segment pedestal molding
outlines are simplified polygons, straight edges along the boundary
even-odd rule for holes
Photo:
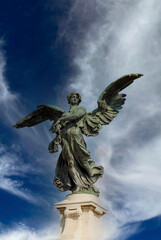
[[[60,212],[60,237],[56,240],[96,240],[101,239],[101,232],[102,234],[101,224],[102,216],[108,211],[98,203],[99,198],[96,196],[89,194],[76,194],[72,194],[67,196],[65,200],[61,202],[55,204],[56,210],[57,208]]]

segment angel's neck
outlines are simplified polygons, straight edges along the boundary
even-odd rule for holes
[[[77,104],[73,105],[70,105],[70,109],[76,108],[77,106]]]

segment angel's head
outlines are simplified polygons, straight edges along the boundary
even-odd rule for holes
[[[81,103],[81,98],[80,94],[76,92],[73,92],[67,95],[68,103],[74,105],[79,105],[80,101]]]

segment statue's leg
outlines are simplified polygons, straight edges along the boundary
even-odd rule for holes
[[[91,183],[89,185],[89,183],[82,172],[83,171],[79,169],[81,168],[77,166],[77,163],[76,163],[74,158],[72,156],[68,161],[69,173],[75,185],[75,188],[73,192],[76,193],[80,192],[85,189],[89,187]]]
[[[72,158],[68,159],[69,172],[72,179],[75,184],[76,188],[75,188],[74,192],[78,192],[81,188],[81,184],[80,182],[78,169],[76,170],[74,162],[74,159],[71,157]]]

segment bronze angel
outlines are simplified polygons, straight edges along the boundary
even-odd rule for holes
[[[54,121],[50,129],[50,131],[56,134],[55,138],[50,143],[48,148],[50,153],[58,152],[58,146],[61,144],[62,150],[58,159],[55,171],[54,185],[58,187],[60,191],[65,191],[69,190],[75,193],[89,192],[98,195],[100,191],[93,185],[103,174],[103,167],[97,165],[91,157],[83,137],[83,134],[87,136],[96,136],[103,125],[109,124],[116,116],[127,98],[125,94],[119,94],[119,92],[131,84],[134,80],[144,75],[140,74],[130,74],[124,76],[112,83],[103,91],[98,100],[98,107],[91,112],[86,113],[85,107],[80,107],[78,106],[81,101],[81,97],[80,94],[75,92],[68,94],[67,98],[70,105],[69,110],[65,112],[61,108],[50,105],[39,105],[36,110],[17,122],[14,126],[15,128],[31,127],[47,120]]]

